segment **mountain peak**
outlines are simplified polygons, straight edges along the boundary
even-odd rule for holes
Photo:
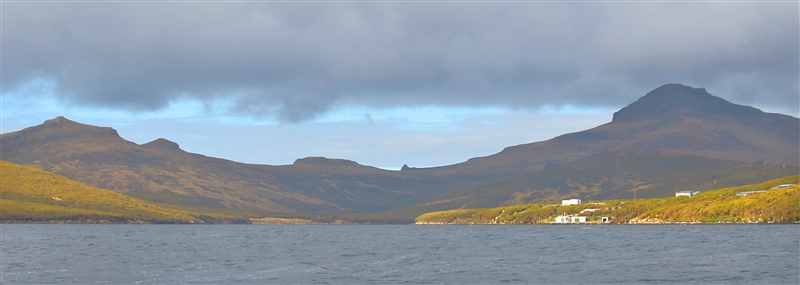
[[[144,147],[154,149],[159,149],[171,151],[182,151],[177,143],[168,140],[163,138],[159,138],[155,140],[142,145]]]
[[[44,124],[58,124],[71,123],[75,123],[75,122],[68,119],[63,116],[58,116],[58,117],[48,120],[45,121]]]
[[[720,116],[736,118],[750,118],[764,114],[759,110],[752,107],[734,104],[710,94],[703,88],[695,88],[679,84],[666,84],[653,90],[629,105],[614,113],[612,122],[627,122],[645,120],[661,119],[678,115],[690,115],[699,117],[714,116]]]
[[[307,165],[330,166],[361,166],[357,162],[349,160],[343,159],[333,159],[322,157],[306,157],[295,160],[294,165]]]
[[[109,127],[99,127],[78,123],[70,120],[62,116],[47,120],[39,125],[28,128],[15,132],[2,135],[4,139],[23,141],[49,141],[55,139],[61,139],[81,137],[89,137],[93,138],[104,137],[109,137],[120,138],[116,130]]]

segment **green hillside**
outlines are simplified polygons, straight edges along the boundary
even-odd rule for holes
[[[675,197],[629,200],[585,201],[581,204],[564,206],[557,204],[532,204],[493,208],[475,209],[463,209],[428,213],[415,218],[417,224],[545,224],[554,222],[556,216],[563,215],[585,216],[589,223],[600,221],[602,217],[609,217],[612,223],[800,223],[800,185],[775,189],[773,187],[784,184],[798,184],[800,176],[791,176],[762,183],[703,192],[691,197]],[[755,193],[745,196],[737,196],[738,191],[767,190],[763,193]],[[586,209],[598,209],[592,212],[580,212]]]
[[[191,223],[202,221],[186,212],[169,209],[111,191],[96,188],[35,168],[23,166],[0,160],[0,218],[1,222],[36,222],[121,223]]]

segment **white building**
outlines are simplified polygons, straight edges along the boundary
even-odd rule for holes
[[[557,216],[555,220],[555,223],[570,223],[570,216],[565,216],[561,215],[563,216]]]
[[[590,208],[582,210],[579,212],[581,213],[594,212],[599,210],[601,209],[593,208]]]
[[[586,217],[584,216],[574,216],[572,217],[571,218],[571,222],[574,223],[586,223]]]
[[[699,193],[699,191],[680,191],[675,193],[675,197],[679,197],[683,196],[690,197],[695,195]]]
[[[768,191],[766,190],[755,190],[753,191],[747,191],[737,192],[736,196],[745,196],[756,193],[764,193]]]
[[[576,205],[581,204],[581,200],[579,199],[564,199],[566,200],[562,200],[562,205]]]
[[[562,216],[557,216],[554,223],[564,224],[569,223],[586,223],[586,217],[584,216],[574,216],[560,215]]]

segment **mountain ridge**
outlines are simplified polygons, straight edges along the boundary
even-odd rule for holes
[[[559,177],[578,177],[589,167],[602,169],[602,164],[580,160],[605,153],[626,152],[658,164],[669,156],[645,155],[653,152],[678,155],[710,165],[723,165],[728,168],[758,161],[766,161],[765,167],[727,171],[723,176],[742,175],[764,179],[794,171],[800,162],[799,119],[786,115],[765,113],[755,108],[733,104],[710,94],[703,89],[667,83],[618,111],[611,122],[583,131],[565,134],[549,140],[507,147],[494,155],[472,158],[461,163],[431,168],[404,167],[401,171],[384,170],[349,160],[318,157],[299,158],[293,164],[278,166],[240,163],[183,151],[177,143],[161,138],[141,145],[122,139],[114,129],[81,124],[59,117],[20,131],[0,135],[0,159],[43,169],[96,187],[113,190],[134,197],[164,204],[257,210],[276,213],[299,212],[373,212],[400,211],[410,216],[432,208],[419,207],[424,204],[458,207],[462,205],[440,202],[456,197],[458,193],[487,192],[487,203],[527,202],[511,196],[528,195],[523,176],[533,176],[542,171],[559,171]],[[569,188],[573,185],[560,180],[557,192],[596,195]],[[637,182],[650,183],[659,179],[652,174],[637,176]],[[692,180],[695,186],[709,183],[710,176]],[[617,192],[636,186],[619,182]],[[711,170],[698,169],[699,174],[713,174]],[[502,191],[489,187],[492,185],[505,185]],[[534,193],[532,197],[546,197]],[[483,202],[471,201],[475,206]]]

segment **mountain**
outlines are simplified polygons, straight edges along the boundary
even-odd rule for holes
[[[601,152],[616,150],[645,150],[664,151],[737,161],[765,161],[779,164],[800,165],[800,120],[787,115],[766,113],[752,107],[733,104],[710,94],[704,89],[675,84],[667,84],[656,89],[615,113],[611,122],[589,130],[567,134],[545,141],[509,147],[496,154],[485,157],[474,158],[459,164],[427,169],[436,173],[452,173],[521,172],[544,169],[548,166],[570,162]]]
[[[746,184],[800,173],[800,120],[787,115],[766,113],[752,107],[733,104],[710,94],[704,89],[675,84],[667,84],[656,89],[615,113],[611,122],[585,131],[567,134],[546,141],[509,147],[497,154],[471,159],[463,163],[442,167],[414,170],[430,173],[505,173],[510,175],[476,186],[448,192],[399,211],[408,214],[460,208],[491,207],[527,203],[544,203],[566,198],[607,199],[633,198],[634,189],[638,197],[662,197],[681,190],[704,190]]]
[[[136,198],[168,205],[223,209],[245,209],[271,213],[326,212],[388,212],[411,218],[425,211],[480,206],[493,206],[554,200],[569,196],[598,199],[627,197],[634,193],[649,197],[664,196],[677,189],[708,189],[716,181],[718,186],[750,183],[797,173],[800,156],[798,119],[787,115],[765,113],[755,108],[733,104],[709,94],[705,90],[676,84],[667,84],[656,89],[615,113],[612,122],[585,131],[567,134],[545,141],[509,147],[494,155],[474,158],[459,164],[430,168],[403,167],[402,171],[387,171],[348,160],[317,157],[300,158],[291,165],[280,166],[247,164],[185,152],[177,143],[161,138],[141,145],[122,139],[114,129],[81,124],[59,117],[20,131],[0,135],[0,159],[49,171],[92,186],[115,191]]]
[[[59,116],[40,125],[0,136],[2,147],[2,159],[43,169],[96,187],[113,190],[137,198],[159,203],[194,207],[252,209],[270,212],[347,211],[378,212],[409,205],[450,189],[469,184],[472,179],[451,179],[446,176],[414,175],[364,166],[352,161],[314,157],[299,159],[292,165],[277,166],[245,164],[186,152],[181,149],[178,144],[162,138],[140,145],[124,140],[112,129],[81,124]]]

